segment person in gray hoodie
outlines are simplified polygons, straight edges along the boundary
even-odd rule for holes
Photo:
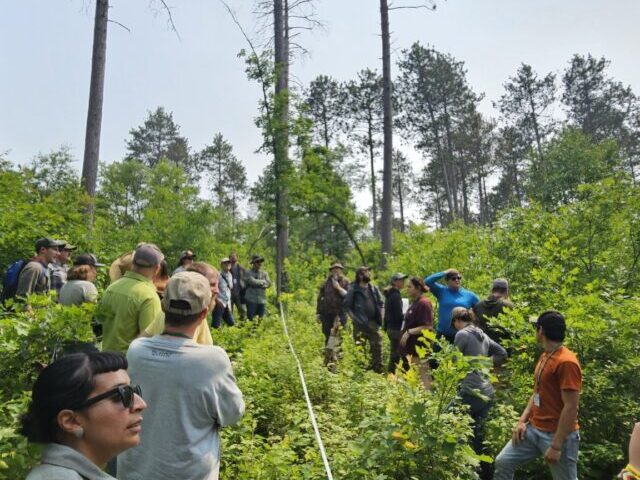
[[[46,367],[39,375],[33,387],[32,398],[28,411],[21,419],[21,432],[31,442],[44,444],[41,462],[27,475],[27,480],[115,480],[102,470],[109,460],[124,451],[139,444],[142,419],[141,413],[146,407],[139,387],[130,384],[127,372],[127,361],[121,353],[95,351],[90,353],[75,353],[63,356]]]
[[[451,324],[457,331],[454,339],[454,343],[464,356],[478,357],[483,356],[492,358],[494,366],[502,365],[507,357],[507,353],[505,349],[486,335],[478,326],[474,325],[474,318],[472,310],[461,307],[455,307],[452,312]],[[487,376],[477,370],[472,370],[461,382],[458,393],[461,403],[469,405],[469,413],[474,422],[473,427],[474,433],[472,443],[475,452],[480,455],[483,451],[484,429],[484,423],[488,415],[493,402],[494,389]],[[482,471],[481,478],[488,478],[489,465],[483,463],[481,467]]]

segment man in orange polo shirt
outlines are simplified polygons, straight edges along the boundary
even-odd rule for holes
[[[554,480],[577,480],[577,462],[579,446],[579,428],[577,416],[582,380],[581,368],[575,354],[562,345],[565,336],[566,326],[564,317],[557,311],[549,310],[539,316],[536,323],[536,337],[544,350],[536,366],[534,381],[534,391],[513,432],[512,438],[495,460],[494,480],[512,480],[517,467],[539,456],[543,456],[550,469]]]

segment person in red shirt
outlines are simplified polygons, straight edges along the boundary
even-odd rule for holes
[[[541,313],[536,322],[536,337],[544,350],[536,366],[534,374],[534,391],[513,432],[512,438],[495,460],[494,480],[512,480],[517,467],[539,456],[543,456],[550,469],[554,480],[577,480],[577,462],[579,446],[579,426],[577,417],[582,380],[580,364],[575,354],[562,344],[565,337],[566,325],[564,317],[558,311],[551,310]]]
[[[425,295],[429,290],[422,279],[412,276],[407,284],[406,290],[411,304],[405,315],[401,331],[400,344],[400,352],[404,361],[404,367],[408,368],[409,361],[417,366],[420,377],[425,389],[431,390],[431,378],[429,370],[428,358],[419,358],[417,351],[417,347],[426,347],[426,345],[419,340],[425,330],[433,331],[433,308],[431,302]]]

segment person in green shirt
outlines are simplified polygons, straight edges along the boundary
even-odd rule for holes
[[[123,277],[113,283],[106,289],[97,309],[97,319],[102,325],[103,330],[102,351],[126,352],[130,343],[142,333],[162,313],[160,300],[153,282],[154,277],[160,269],[160,265],[165,256],[155,245],[143,244],[135,250],[132,262],[132,270],[125,273]]]

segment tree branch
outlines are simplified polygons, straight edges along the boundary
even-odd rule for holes
[[[124,29],[128,32],[131,33],[131,30],[126,26],[119,22],[112,19],[108,19],[109,24],[110,23],[113,23],[117,25],[118,25]]]
[[[165,0],[158,0],[161,4],[163,9],[166,11],[168,18],[168,23],[170,27],[171,30],[176,34],[177,38],[181,41],[181,38],[174,22],[173,17],[171,11],[171,7],[169,7]]]

